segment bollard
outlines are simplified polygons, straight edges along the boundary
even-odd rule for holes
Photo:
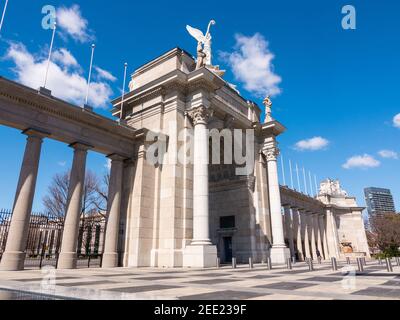
[[[331,263],[332,269],[333,271],[337,271],[337,261],[335,257],[332,257],[331,259]]]
[[[269,256],[267,259],[267,264],[268,270],[272,270],[272,264],[271,259]]]
[[[386,268],[388,272],[393,272],[393,268],[391,263],[391,259],[390,258],[386,258]]]
[[[291,270],[292,268],[292,262],[291,258],[287,258],[286,265],[287,265],[287,269]]]
[[[232,268],[235,269],[237,265],[236,264],[236,258],[232,258]]]
[[[362,258],[357,258],[357,262],[358,270],[359,272],[363,272],[364,271],[363,267],[363,263]]]
[[[253,261],[251,257],[249,259],[249,268],[252,269],[253,269],[254,265],[253,267]]]
[[[346,257],[346,262],[349,266],[351,264],[350,257]]]
[[[220,266],[220,258],[217,258],[216,261],[216,268],[218,268],[219,270]]]
[[[296,261],[296,257],[294,255],[292,258],[292,264],[294,264],[298,261]]]

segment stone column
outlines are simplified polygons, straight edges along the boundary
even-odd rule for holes
[[[291,210],[289,205],[285,205],[284,207],[285,223],[286,236],[288,240],[289,244],[289,247],[291,256],[294,256],[295,252],[294,251],[294,245],[293,226],[291,214]]]
[[[109,185],[107,209],[107,220],[105,238],[105,242],[102,263],[102,268],[109,268],[118,267],[118,243],[119,231],[120,215],[121,199],[124,158],[115,154],[108,157],[111,159],[111,168]]]
[[[82,202],[84,189],[85,171],[87,151],[90,147],[80,143],[76,143],[71,145],[74,149],[74,157],[70,177],[68,195],[62,240],[58,264],[58,269],[72,269],[76,268],[77,262],[77,244],[80,220],[82,212]]]
[[[322,244],[322,240],[320,222],[320,216],[319,214],[315,214],[315,219],[316,233],[317,247],[320,253],[322,259],[325,259],[323,246]]]
[[[310,213],[309,215],[310,227],[310,233],[311,249],[312,257],[315,261],[317,259],[317,255],[316,236],[315,216],[315,214],[314,213]]]
[[[329,252],[330,257],[336,257],[338,260],[340,256],[340,250],[339,239],[336,222],[333,210],[332,208],[327,208],[326,211],[326,217],[327,221],[326,226],[326,232],[327,244]]]
[[[304,237],[305,257],[310,258],[312,258],[310,247],[311,231],[312,228],[311,227],[312,225],[310,219],[311,221],[311,217],[309,213],[304,212],[302,219],[304,216],[304,227],[305,225]]]
[[[329,259],[330,257],[327,242],[326,233],[325,220],[325,216],[324,214],[320,214],[319,217],[319,222],[321,237],[322,244],[324,252],[324,257],[325,259]]]
[[[298,260],[302,260],[304,259],[304,255],[302,246],[301,227],[300,222],[301,224],[300,218],[300,214],[297,208],[292,208],[293,222],[293,227],[294,241],[296,241]]]
[[[211,244],[209,230],[209,181],[208,174],[209,152],[209,137],[207,127],[208,120],[212,113],[210,109],[202,105],[192,109],[188,112],[188,116],[192,119],[194,127],[194,152],[193,175],[193,238],[190,245],[185,248],[183,260],[183,265],[193,267],[208,267],[215,266],[217,255],[217,251],[216,246]]]
[[[43,138],[48,135],[35,130],[29,129],[23,132],[28,136],[18,182],[14,204],[12,218],[8,234],[6,246],[1,262],[0,269],[12,271],[24,269],[25,254],[30,219],[35,190],[38,171],[41,149]]]
[[[280,188],[278,179],[277,158],[279,151],[276,146],[266,148],[264,152],[267,161],[268,183],[270,206],[272,236],[273,244],[271,250],[271,261],[274,263],[285,263],[290,256],[290,250],[286,246],[284,240],[283,222],[281,210],[281,205]]]
[[[330,257],[328,247],[328,243],[326,237],[326,225],[325,214],[320,214],[318,218],[319,220],[319,227],[321,231],[322,246],[324,249],[324,255],[325,259],[329,259]]]
[[[298,209],[299,225],[301,241],[301,251],[303,255],[302,257],[304,261],[307,256],[306,254],[305,243],[306,225],[306,218],[305,214],[304,209]]]

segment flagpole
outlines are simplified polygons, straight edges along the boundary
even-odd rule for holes
[[[318,189],[317,178],[315,174],[314,175],[314,180],[316,192],[316,196],[318,196],[318,192],[319,194]]]
[[[297,177],[298,191],[301,192],[300,180],[299,175],[299,170],[297,162],[296,165],[296,173]]]
[[[120,116],[120,120],[122,120],[123,114],[123,108],[125,92],[126,80],[127,68],[128,64],[126,62],[124,65],[124,72],[123,85],[122,92],[121,105]]]
[[[310,195],[313,196],[314,194],[312,183],[311,173],[309,170],[309,176],[310,190]]]
[[[54,22],[53,28],[52,37],[50,45],[49,54],[47,62],[46,72],[45,77],[44,84],[43,88],[46,88],[48,75],[50,64],[53,47],[55,35],[56,29],[56,22]]]
[[[92,72],[93,60],[94,56],[95,44],[92,44],[91,49],[91,57],[89,71],[88,79],[87,84],[87,90],[85,100],[85,105],[88,105],[89,94],[90,86],[91,76]]]
[[[291,189],[294,190],[293,176],[292,165],[290,158],[289,161],[289,165],[290,173],[291,185]]]
[[[6,12],[8,3],[8,0],[6,0],[2,15],[2,17],[0,23],[0,34],[2,29],[2,28]]]
[[[303,176],[305,191],[306,196],[308,193],[308,191],[306,179],[305,169],[303,165]]]
[[[283,185],[286,186],[286,180],[285,176],[284,163],[283,155],[281,153],[281,165],[282,175],[283,181]]]

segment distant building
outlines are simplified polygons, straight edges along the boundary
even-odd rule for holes
[[[368,212],[369,216],[380,214],[389,213],[396,213],[393,197],[389,189],[370,187],[364,189],[365,198]]]

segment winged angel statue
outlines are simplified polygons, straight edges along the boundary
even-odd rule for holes
[[[194,28],[188,25],[186,27],[187,30],[191,36],[195,38],[198,42],[198,57],[199,59],[203,59],[204,57],[204,61],[200,61],[200,65],[212,66],[212,58],[211,43],[212,37],[210,33],[210,30],[211,26],[216,24],[215,20],[211,20],[208,25],[207,31],[205,36],[201,30]],[[201,45],[203,45],[203,48],[201,48]],[[199,66],[199,62],[198,60],[198,64]]]

